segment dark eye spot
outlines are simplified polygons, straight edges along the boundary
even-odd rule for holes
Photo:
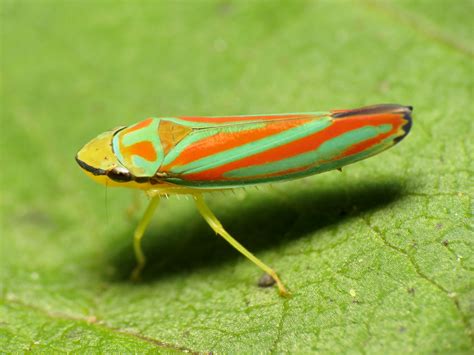
[[[132,176],[129,171],[123,168],[115,168],[107,172],[107,176],[112,180],[118,182],[127,182],[131,180],[132,180]]]

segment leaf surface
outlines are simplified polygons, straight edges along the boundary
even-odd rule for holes
[[[0,319],[0,346],[3,351],[157,352],[162,351],[220,352],[423,353],[468,353],[473,347],[474,306],[473,177],[474,166],[472,1],[302,1],[286,2],[204,1],[192,4],[184,2],[110,2],[10,1],[1,1],[1,74],[3,78],[1,128],[2,297]],[[392,102],[414,106],[414,127],[402,144],[380,155],[338,171],[283,184],[207,196],[210,205],[232,235],[279,272],[294,297],[282,300],[273,288],[257,288],[260,271],[212,233],[197,213],[191,201],[173,198],[163,202],[145,237],[144,249],[149,261],[142,282],[135,284],[127,279],[134,264],[131,235],[146,201],[136,204],[133,192],[93,185],[76,166],[74,155],[89,139],[110,128],[130,124],[149,116],[194,115],[219,115],[314,111]]]

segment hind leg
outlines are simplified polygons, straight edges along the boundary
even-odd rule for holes
[[[209,208],[205,202],[201,194],[196,194],[194,195],[197,207],[200,213],[209,225],[216,233],[222,237],[236,249],[242,254],[255,264],[261,269],[272,277],[275,281],[278,287],[280,295],[285,296],[289,296],[290,294],[286,289],[275,271],[264,263],[250,252],[236,240],[224,229],[222,225],[217,218]]]

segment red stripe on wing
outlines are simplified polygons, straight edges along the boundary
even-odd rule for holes
[[[284,159],[289,158],[315,150],[323,143],[349,131],[363,127],[367,125],[380,125],[389,123],[395,125],[396,129],[391,130],[390,134],[397,130],[404,122],[402,117],[397,114],[384,114],[386,115],[368,116],[356,116],[346,119],[334,120],[332,125],[321,131],[287,144],[269,149],[263,152],[214,168],[197,173],[187,174],[182,175],[183,180],[196,181],[208,181],[231,180],[223,176],[226,172],[241,168],[270,163]],[[292,169],[269,175],[270,176],[283,175],[301,169]],[[362,145],[353,151],[359,150],[368,149]],[[305,167],[300,168],[304,171]],[[376,144],[375,141],[370,144]]]
[[[264,127],[240,131],[241,132],[220,132],[191,144],[183,150],[179,156],[174,161],[167,165],[160,168],[161,171],[170,171],[173,167],[186,165],[192,162],[230,149],[235,148],[284,131],[309,122],[309,118],[304,120],[293,120],[285,122],[267,122]]]

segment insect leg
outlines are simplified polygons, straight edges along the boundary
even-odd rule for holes
[[[157,206],[160,200],[160,196],[157,195],[152,197],[145,212],[136,229],[134,233],[134,243],[133,243],[137,264],[132,272],[131,277],[132,280],[138,280],[141,272],[144,267],[146,259],[142,250],[141,243],[145,230],[148,225]]]
[[[250,252],[236,240],[224,229],[222,225],[217,218],[209,208],[205,202],[201,194],[194,194],[195,199],[197,207],[201,215],[215,232],[222,237],[242,254],[250,260],[274,279],[279,289],[280,295],[285,296],[289,296],[290,294],[285,287],[274,270],[268,266]]]

